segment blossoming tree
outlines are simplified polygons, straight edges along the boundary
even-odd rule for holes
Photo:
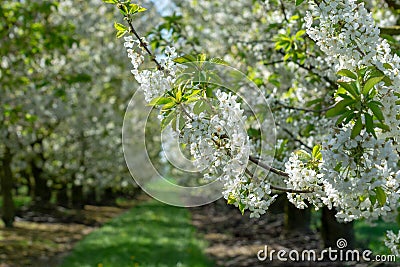
[[[148,104],[160,109],[161,128],[171,127],[180,141],[188,147],[195,166],[202,170],[205,179],[218,180],[224,184],[222,192],[228,203],[236,205],[242,212],[249,209],[251,218],[264,214],[279,192],[286,192],[288,200],[300,209],[310,206],[334,210],[338,221],[349,222],[360,219],[399,220],[400,174],[399,168],[400,66],[398,38],[398,5],[393,1],[318,0],[302,1],[176,1],[177,13],[164,16],[165,22],[150,32],[148,38],[142,37],[135,26],[135,19],[147,9],[129,1],[103,0],[107,3],[115,4],[124,17],[124,23],[114,23],[118,37],[124,37],[128,55],[132,63],[132,71]],[[267,102],[260,106],[260,96],[244,100],[238,97],[249,89],[239,83],[227,86],[218,84],[221,74],[213,64],[233,66],[244,72],[259,88]],[[274,113],[277,144],[263,146],[260,122],[270,108]],[[389,231],[387,244],[399,257],[399,236]],[[251,113],[246,110],[246,105],[251,105]],[[227,88],[237,88],[229,92]]]

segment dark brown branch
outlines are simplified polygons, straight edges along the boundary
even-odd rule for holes
[[[283,131],[287,133],[293,140],[299,143],[301,144],[299,145],[302,145],[310,151],[312,151],[312,148],[306,144],[301,140],[297,138],[294,134],[287,129],[283,127],[281,127]]]
[[[379,30],[380,28],[380,33],[384,35],[392,35],[390,36],[396,35],[400,35],[400,26],[396,25],[397,26],[392,26],[380,27]]]
[[[256,164],[262,168],[283,177],[289,177],[289,174],[283,171],[277,169],[266,164],[262,162],[257,158],[252,156],[249,156],[249,160],[254,163]]]
[[[281,106],[288,109],[300,111],[309,112],[318,113],[322,113],[327,111],[333,108],[336,104],[330,106],[322,109],[317,110],[304,108],[298,107],[289,106],[277,100],[276,103]]]
[[[133,26],[132,21],[128,16],[125,16],[125,20],[126,19],[130,29],[130,32],[134,34],[134,35],[138,40],[140,45],[148,54],[153,62],[157,65],[157,69],[160,70],[165,70],[157,60],[156,58],[148,48],[148,44],[144,42],[143,41]]]
[[[288,193],[313,193],[312,191],[306,190],[299,190],[287,188],[277,186],[270,184],[269,184],[271,189]],[[255,178],[254,174],[248,169],[246,167],[245,172],[248,176],[249,175],[250,178]]]
[[[288,20],[285,7],[282,1],[283,0],[280,0],[280,7],[283,15],[286,22],[289,23],[289,20]]]
[[[281,187],[272,185],[270,183],[270,188],[274,190],[276,190],[289,193],[313,193],[313,191],[307,190],[298,190],[294,189],[286,188]]]

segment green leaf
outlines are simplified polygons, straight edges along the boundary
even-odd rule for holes
[[[117,38],[120,38],[124,36],[127,32],[128,31],[118,31],[116,35]]]
[[[367,103],[367,105],[371,110],[376,117],[379,121],[384,122],[384,116],[381,110],[381,109],[378,104],[374,101],[371,101]]]
[[[239,209],[240,210],[242,215],[244,215],[244,210],[245,212],[246,205],[241,202],[238,203]]]
[[[189,99],[196,98],[197,98],[198,94],[203,90],[197,89],[195,90],[193,90],[191,94],[187,95],[185,95],[185,98],[189,100]]]
[[[377,197],[378,203],[382,206],[384,206],[386,202],[386,197],[387,199],[385,191],[380,187],[376,187],[374,190],[376,194],[376,199]]]
[[[166,104],[173,101],[174,100],[170,97],[166,98],[168,97],[157,97],[150,101],[151,102],[147,105],[149,106],[153,106]]]
[[[176,118],[176,112],[175,110],[171,112],[161,121],[161,130],[164,130],[167,125],[175,118]]]
[[[176,63],[180,64],[189,62],[193,62],[197,61],[196,57],[192,56],[193,55],[186,54],[186,55],[179,57],[175,58],[173,61]]]
[[[207,109],[207,104],[202,100],[200,100],[196,102],[193,108],[193,112],[197,115],[199,115],[199,114]]]
[[[385,131],[390,131],[390,127],[387,125],[383,123],[375,123],[375,126]]]
[[[307,151],[303,150],[297,150],[293,152],[295,153],[293,154],[297,155],[300,161],[307,162],[312,159],[311,158],[310,154]]]
[[[370,195],[369,198],[371,202],[372,205],[375,205],[377,199],[376,195]]]
[[[298,6],[304,2],[304,0],[296,0],[295,3],[296,6]]]
[[[176,129],[177,123],[176,122],[177,120],[175,115],[171,122],[171,126],[174,131],[178,130]]]
[[[351,138],[353,139],[360,134],[361,131],[363,127],[363,125],[362,121],[361,116],[359,116],[351,132]]]
[[[179,117],[178,121],[178,125],[180,131],[181,130],[184,128],[186,123],[185,116],[181,114]]]
[[[350,112],[352,113],[348,115],[344,122],[344,124],[348,124],[356,115],[354,112]]]
[[[387,69],[393,69],[393,66],[392,65],[388,63],[384,63],[383,66]]]
[[[222,59],[220,58],[212,58],[210,61],[210,62],[223,65],[228,65],[228,63]]]
[[[302,29],[303,30],[299,30],[295,35],[295,38],[298,39],[306,33],[306,30]]]
[[[197,61],[206,61],[207,56],[205,55],[207,54],[201,53],[197,55]]]
[[[147,9],[136,4],[130,4],[129,7],[129,14],[135,15],[134,14],[146,11]]]
[[[248,130],[247,128],[247,133],[250,138],[253,137],[259,138],[261,136],[261,132],[260,129],[249,128]]]
[[[344,119],[348,118],[353,115],[354,117],[354,112],[350,110],[348,110],[344,113],[337,119],[336,124],[337,125],[338,125],[344,121]],[[350,118],[349,122],[351,120]]]
[[[346,82],[338,82],[339,85],[353,96],[357,99],[359,98],[359,93],[357,91],[357,86],[355,82],[348,83]]]
[[[167,110],[175,106],[177,104],[173,101],[170,102],[166,104],[162,107],[162,110]]]
[[[326,116],[327,118],[332,117],[334,117],[344,113],[349,110],[348,109],[346,109],[346,107],[356,102],[354,99],[344,99],[340,101],[333,107],[326,112]]]
[[[127,3],[119,5],[118,6],[120,10],[121,14],[125,16],[125,14],[126,16],[129,12],[128,8],[126,4]]]
[[[379,77],[374,77],[367,80],[363,88],[363,90],[362,92],[364,96],[368,95],[369,91],[385,77],[383,76]]]
[[[128,29],[126,26],[120,23],[114,22],[114,28],[118,31],[127,31]]]
[[[231,194],[229,194],[227,202],[227,204],[232,204],[236,203],[236,198]]]
[[[176,93],[176,94],[175,98],[177,103],[180,103],[182,98],[182,92],[181,88],[179,88]]]
[[[316,144],[313,148],[312,153],[312,157],[316,159],[318,159],[319,156],[320,158],[320,154],[322,157],[321,152],[322,146],[318,144],[317,146]]]
[[[342,69],[338,71],[337,74],[337,75],[346,77],[350,78],[354,80],[357,80],[357,75],[351,71],[347,69]]]
[[[364,117],[365,117],[366,129],[367,132],[372,134],[375,138],[377,138],[374,128],[373,118],[370,114],[366,113],[365,112]]]
[[[103,0],[104,3],[114,4],[118,3],[118,0]]]

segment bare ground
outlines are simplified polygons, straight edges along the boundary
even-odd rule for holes
[[[287,235],[283,234],[283,226],[284,219],[282,213],[278,214],[268,213],[259,219],[249,219],[249,214],[241,215],[238,209],[232,206],[228,206],[225,201],[221,200],[214,203],[201,207],[191,209],[192,215],[192,223],[205,238],[208,242],[209,246],[206,251],[209,256],[214,259],[218,266],[229,267],[257,267],[261,266],[278,267],[286,266],[295,267],[307,267],[311,266],[322,267],[356,266],[356,267],[391,266],[400,266],[395,263],[391,264],[342,262],[336,262],[328,261],[322,262],[296,261],[277,261],[276,252],[273,260],[260,261],[257,257],[258,251],[265,250],[265,246],[268,245],[268,251],[274,250],[278,251],[283,250],[287,251],[294,250],[301,252],[306,249],[319,251],[323,248],[321,239],[319,235],[316,231]]]
[[[15,227],[10,229],[0,227],[0,267],[44,266],[49,267],[58,266],[63,259],[77,242],[92,231],[96,229],[109,220],[126,211],[128,207],[91,206],[86,204],[83,210],[68,210],[58,207],[54,209],[40,212],[35,211],[26,211],[22,213],[15,223]]]

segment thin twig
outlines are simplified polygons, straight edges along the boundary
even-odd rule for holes
[[[276,99],[276,103],[281,106],[288,109],[300,111],[316,113],[322,113],[327,111],[333,108],[337,104],[334,104],[325,108],[317,110],[304,108],[299,107],[295,107],[287,105],[277,100]]]
[[[293,140],[299,143],[301,144],[299,145],[302,145],[310,151],[312,151],[312,148],[303,142],[302,140],[298,138],[291,132],[287,129],[283,127],[281,127],[283,131],[287,133]]]

